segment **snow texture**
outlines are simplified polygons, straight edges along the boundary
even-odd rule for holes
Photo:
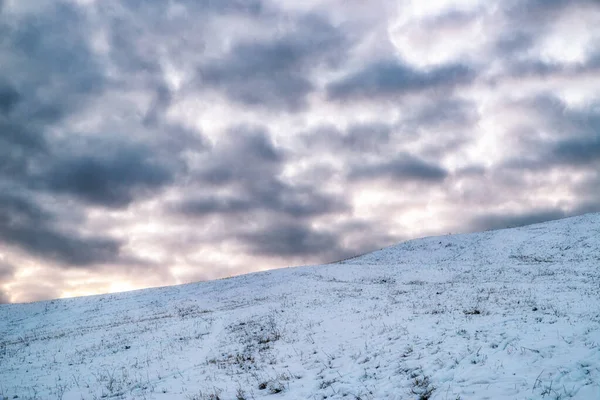
[[[281,269],[215,281],[107,295],[0,306],[0,399],[270,399],[600,399],[600,214],[589,215],[514,229],[419,239],[335,264]]]

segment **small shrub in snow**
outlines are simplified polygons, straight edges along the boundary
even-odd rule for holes
[[[431,385],[430,380],[428,376],[421,376],[415,378],[413,382],[413,386],[411,390],[412,394],[418,395],[418,400],[429,400],[435,388]]]

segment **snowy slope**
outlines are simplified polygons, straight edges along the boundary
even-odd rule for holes
[[[0,398],[39,399],[363,399],[600,399],[600,213],[514,229],[415,240],[336,264],[275,270],[216,281],[116,294],[0,307]]]

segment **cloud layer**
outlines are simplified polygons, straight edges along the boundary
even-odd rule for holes
[[[497,2],[461,1],[345,2],[195,1],[151,2],[133,0],[29,2],[0,1],[0,195],[0,302],[14,302],[113,291],[215,278],[281,266],[337,260],[413,237],[514,226],[600,210],[600,30],[600,7],[596,1],[543,1]]]

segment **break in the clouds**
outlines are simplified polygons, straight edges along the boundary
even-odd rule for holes
[[[215,278],[281,266],[332,261],[419,236],[514,226],[600,210],[600,5],[595,1],[437,1],[313,2],[252,0],[146,2],[137,0],[80,1],[76,0],[30,1],[0,0],[0,303],[113,291]]]

